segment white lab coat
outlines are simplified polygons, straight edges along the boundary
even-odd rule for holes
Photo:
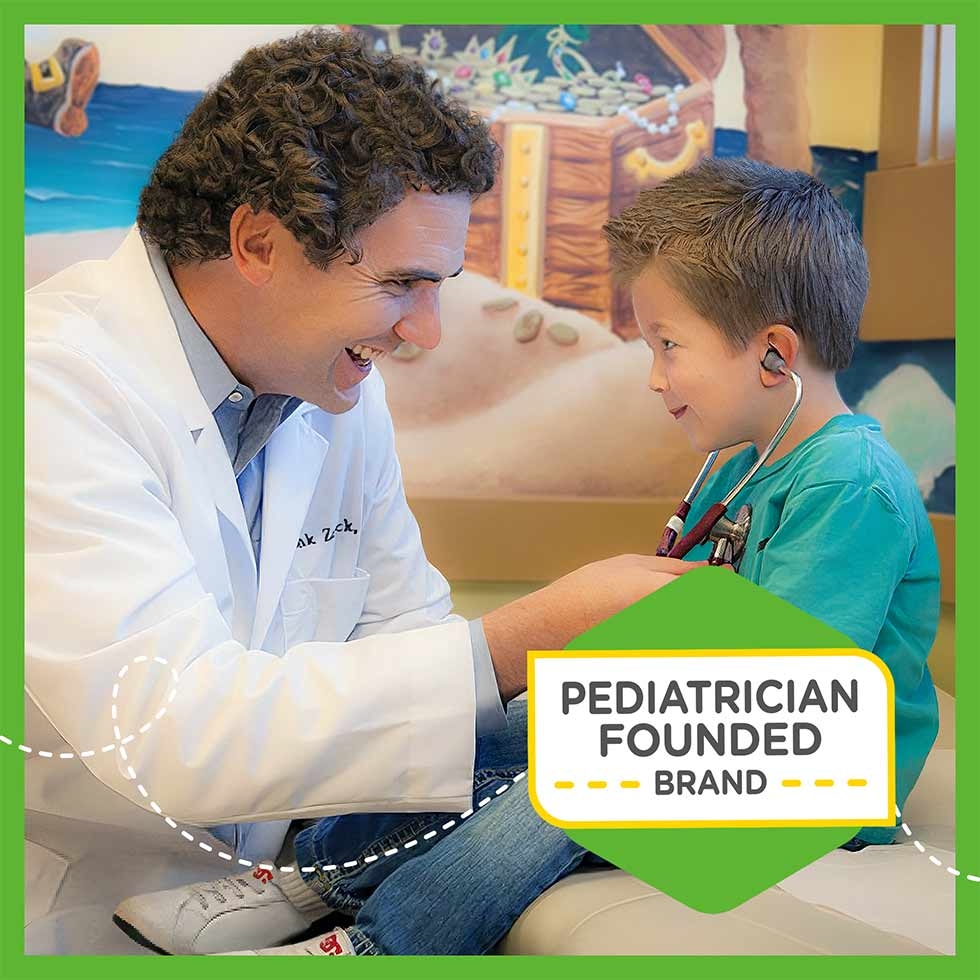
[[[460,811],[470,806],[475,734],[474,674],[468,625],[451,614],[448,584],[425,558],[416,524],[406,504],[381,377],[373,371],[354,410],[336,417],[305,403],[274,433],[266,448],[262,547],[257,571],[228,452],[195,381],[136,228],[108,261],[78,263],[27,293],[26,466],[26,717],[28,830],[32,813],[70,817],[57,823],[69,836],[76,820],[175,834],[153,810],[151,800],[176,821],[201,827],[271,821],[250,827],[243,856],[255,860],[275,856],[290,819],[357,811]],[[172,667],[180,676],[176,697],[168,704]],[[123,752],[101,748],[127,740]]]

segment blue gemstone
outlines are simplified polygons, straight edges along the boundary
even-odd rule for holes
[[[577,100],[576,96],[569,92],[562,92],[559,97],[559,103],[566,111],[573,111],[577,104]]]

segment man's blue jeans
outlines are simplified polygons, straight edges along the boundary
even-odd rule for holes
[[[472,814],[462,821],[458,813],[392,814],[356,814],[325,818],[296,835],[296,867],[317,867],[302,876],[331,909],[353,916],[354,925],[345,926],[357,954],[418,954],[441,955],[481,954],[491,951],[535,897],[584,862],[605,863],[572,841],[564,831],[541,820],[529,801],[526,777],[514,782],[513,778],[527,769],[527,701],[512,701],[507,709],[507,729],[477,739]],[[337,865],[336,870],[323,872],[323,865]],[[442,829],[451,819],[456,823],[447,830]],[[355,867],[344,868],[343,863],[355,861]]]

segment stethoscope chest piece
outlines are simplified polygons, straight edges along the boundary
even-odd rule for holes
[[[745,504],[739,508],[734,520],[724,517],[719,518],[709,533],[709,540],[714,543],[709,560],[710,565],[731,564],[737,571],[744,553],[751,524],[752,508],[750,504]]]

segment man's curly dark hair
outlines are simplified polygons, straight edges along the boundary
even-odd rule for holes
[[[359,262],[356,234],[401,201],[409,189],[478,195],[492,188],[500,154],[485,123],[462,103],[442,96],[423,69],[403,58],[373,53],[362,36],[317,28],[248,51],[193,109],[178,136],[158,161],[140,199],[137,222],[145,238],[157,244],[172,265],[229,257],[229,219],[242,203],[275,214],[303,246],[307,259],[321,269],[346,252]]]

